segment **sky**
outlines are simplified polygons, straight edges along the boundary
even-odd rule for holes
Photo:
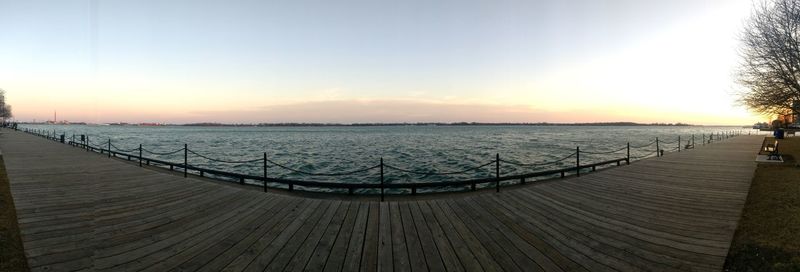
[[[56,110],[60,120],[100,123],[115,122],[191,123],[196,122],[250,123],[297,122],[350,123],[373,122],[677,122],[712,125],[742,125],[767,120],[736,104],[738,87],[734,76],[742,27],[752,8],[751,0],[699,0],[651,1],[627,0],[550,0],[546,1],[460,0],[229,1],[177,0],[165,1],[67,0],[45,1],[0,1],[0,84],[19,121],[52,120]]]

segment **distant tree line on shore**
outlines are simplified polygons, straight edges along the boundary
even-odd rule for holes
[[[217,126],[250,127],[281,127],[334,126],[694,126],[690,124],[680,123],[646,123],[624,122],[602,122],[580,123],[562,123],[534,122],[514,123],[510,122],[500,123],[474,122],[424,122],[402,123],[310,123],[289,122],[285,123],[270,123],[248,124],[201,123],[182,124],[178,126]]]

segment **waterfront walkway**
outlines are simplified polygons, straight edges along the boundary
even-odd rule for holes
[[[572,178],[541,182],[503,190],[395,200],[385,202],[311,198],[259,191],[195,179],[146,168],[4,128],[0,135],[0,144],[18,214],[26,255],[32,270],[70,271],[74,270],[147,271],[185,270],[226,271],[375,271],[464,271],[535,271],[677,270],[720,271],[746,198],[755,167],[754,158],[764,136],[741,136],[686,151]]]

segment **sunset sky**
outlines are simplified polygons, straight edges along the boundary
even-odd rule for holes
[[[593,122],[618,121],[737,125],[766,120],[735,104],[737,87],[733,75],[737,61],[738,35],[753,5],[750,0],[602,1],[585,0],[519,1],[486,0],[402,1],[112,1],[0,1],[0,88],[4,89],[18,121],[49,120],[56,109],[61,120],[96,122],[152,122],[175,123],[200,122],[252,123],[267,122]]]

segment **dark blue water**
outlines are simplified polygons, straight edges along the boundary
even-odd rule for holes
[[[553,161],[572,155],[578,145],[581,150],[581,164],[626,157],[624,148],[628,142],[634,147],[647,145],[659,137],[662,143],[661,148],[668,151],[677,148],[677,140],[680,135],[684,145],[694,137],[697,145],[701,144],[701,138],[712,133],[742,129],[734,127],[715,127],[551,126],[392,126],[370,127],[177,127],[24,125],[28,128],[53,131],[66,136],[88,134],[91,143],[105,148],[109,137],[116,150],[136,150],[141,142],[147,151],[166,152],[177,150],[188,144],[190,150],[208,157],[222,160],[241,161],[261,158],[265,151],[270,160],[293,169],[314,173],[335,173],[348,172],[378,165],[381,157],[388,166],[420,172],[455,172],[492,162],[498,153],[503,161],[525,163]],[[427,175],[406,173],[389,168],[385,169],[387,182],[415,182],[459,180],[494,176],[494,164],[485,167],[455,175]],[[270,176],[315,181],[370,183],[379,181],[378,169],[350,175],[331,177],[306,175],[270,165]],[[196,166],[257,175],[261,175],[263,167],[261,162],[235,164],[214,162],[191,153],[189,163]],[[524,167],[501,163],[501,175],[518,174],[576,165],[573,157],[558,163],[535,167]],[[633,158],[654,156],[655,144],[630,150]],[[183,152],[170,155],[145,154],[144,156],[183,163]],[[589,154],[620,150],[609,154]]]

